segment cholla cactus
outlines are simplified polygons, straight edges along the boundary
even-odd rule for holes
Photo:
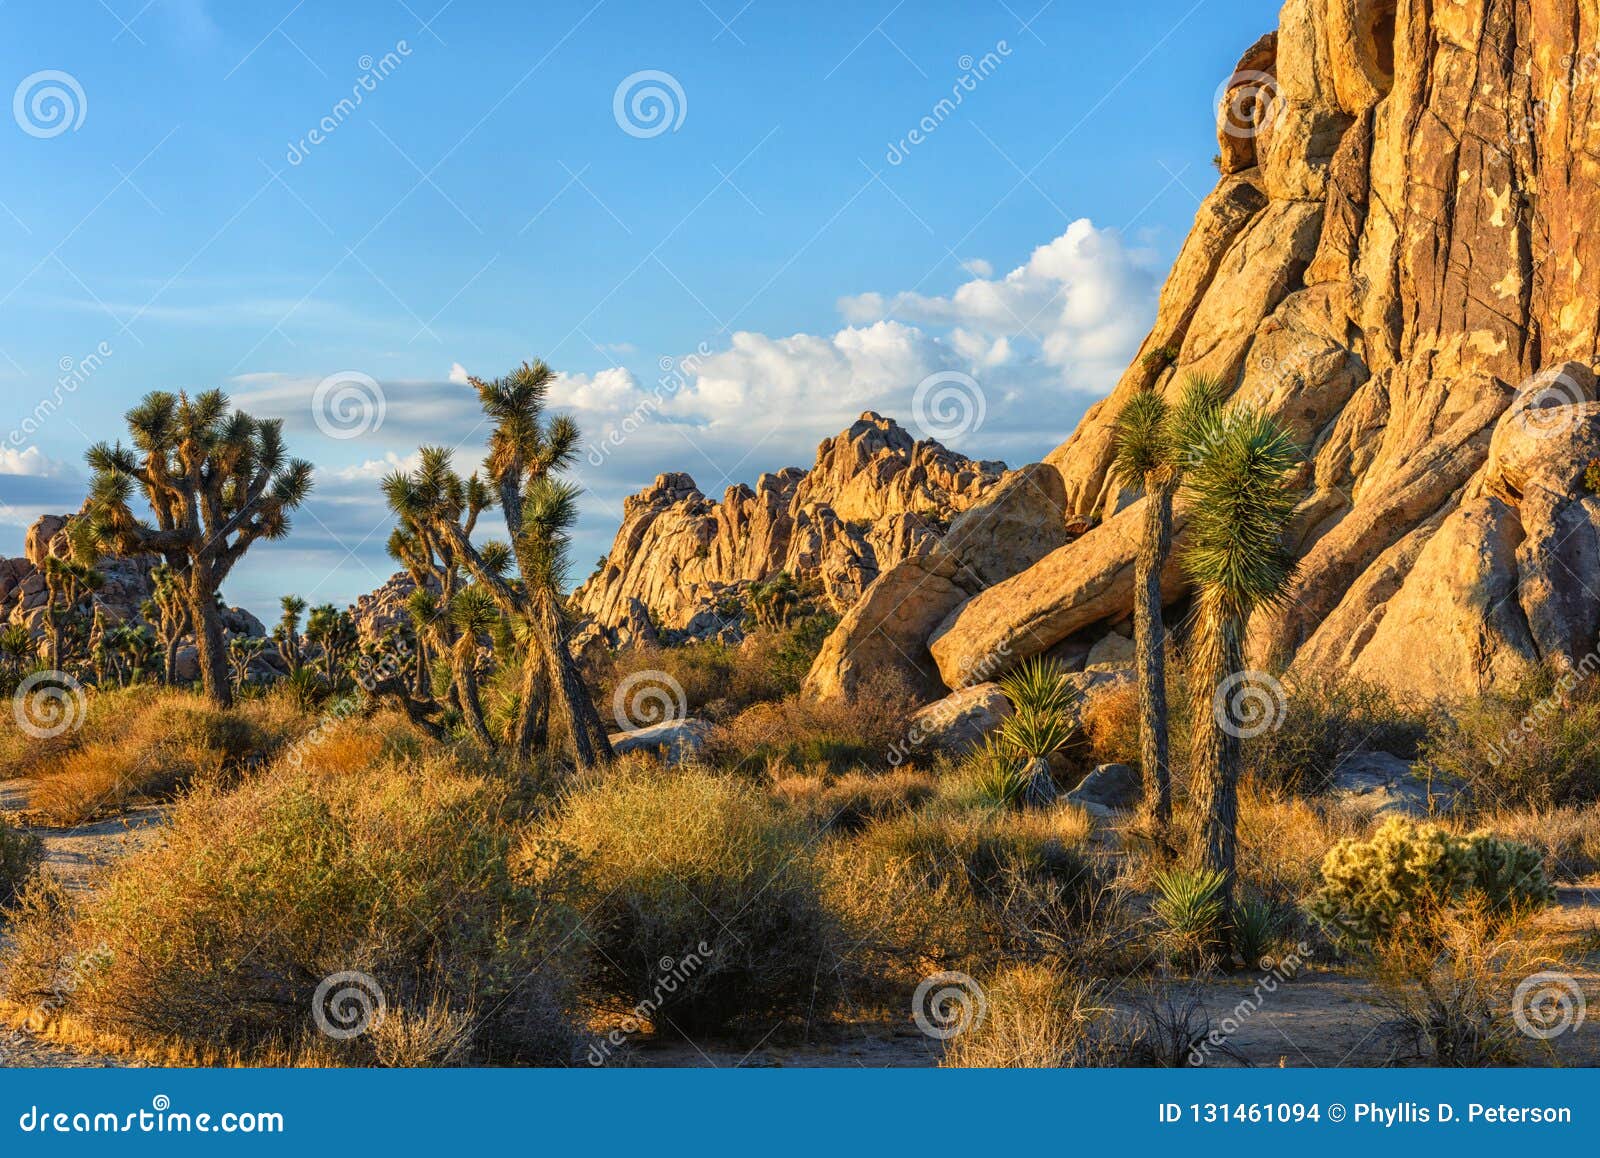
[[[1310,913],[1344,943],[1355,946],[1378,941],[1404,923],[1420,924],[1432,913],[1475,898],[1488,905],[1493,914],[1504,916],[1553,902],[1555,895],[1535,849],[1481,832],[1459,836],[1434,823],[1417,824],[1400,817],[1390,817],[1369,840],[1350,839],[1338,843],[1327,855],[1322,866],[1323,884],[1307,906]]]

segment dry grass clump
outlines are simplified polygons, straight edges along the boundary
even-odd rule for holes
[[[1550,880],[1577,882],[1600,874],[1600,804],[1582,807],[1538,808],[1500,811],[1481,817],[1479,822],[1483,827],[1499,836],[1528,845],[1540,850]]]
[[[935,777],[929,773],[911,769],[899,769],[876,774],[857,770],[838,775],[785,774],[775,779],[771,788],[772,795],[800,815],[814,828],[842,832],[858,832],[870,822],[913,812],[933,798],[938,789]]]
[[[1096,764],[1121,763],[1139,766],[1139,716],[1137,683],[1125,680],[1091,692],[1087,695],[1080,712],[1081,725]]]
[[[30,895],[18,916],[8,998],[25,1006],[66,990],[62,1011],[89,1029],[201,1057],[226,1057],[252,1064],[429,1064],[461,1060],[566,1063],[580,1046],[567,1014],[574,980],[567,947],[576,917],[565,901],[575,882],[572,858],[552,849],[518,877],[507,866],[517,832],[499,784],[459,774],[445,757],[435,755],[414,765],[383,760],[341,775],[284,767],[231,789],[200,786],[175,805],[162,844],[133,853],[110,869],[96,891],[79,899],[45,886]],[[379,1007],[375,991],[360,979],[324,980],[352,972],[369,976],[393,1025],[362,1011]],[[338,1030],[364,1024],[367,1031],[341,1040],[318,1030],[318,1013]]]
[[[857,836],[829,841],[821,855],[826,899],[844,931],[844,969],[862,993],[896,1004],[906,988],[930,972],[951,969],[979,971],[1016,957],[1050,957],[1083,969],[1112,969],[1124,964],[1134,938],[1122,891],[1110,882],[1086,844],[1090,820],[1078,809],[1060,804],[1050,810],[987,812],[942,809],[874,822]]]
[[[592,947],[591,976],[602,996],[628,1009],[643,1010],[656,1028],[696,1035],[744,1019],[806,1017],[828,1013],[838,996],[832,961],[832,925],[822,901],[809,847],[810,829],[748,781],[697,767],[669,772],[625,765],[570,792],[558,813],[529,833],[522,851],[533,856],[550,841],[576,849],[585,861],[584,941]]]
[[[819,770],[837,774],[854,767],[887,768],[892,746],[904,739],[915,704],[902,682],[888,673],[866,682],[851,698],[822,700],[796,695],[774,702],[758,703],[716,727],[711,736],[709,754],[721,765],[755,770],[784,768],[801,771]]]
[[[310,727],[310,719],[281,697],[262,697],[244,702],[231,711],[218,710],[200,695],[179,691],[145,689],[95,695],[85,727],[68,744],[48,746],[44,754],[28,762],[29,804],[53,824],[77,824],[99,815],[116,813],[137,802],[168,798],[189,784],[219,781],[245,768],[262,764],[291,738]]]
[[[1055,967],[1041,963],[1020,963],[1001,968],[966,997],[971,1004],[970,1025],[951,1038],[941,1066],[965,1068],[1035,1068],[1076,1067],[1107,1063],[1106,1038],[1095,1031],[1110,1010],[1097,1004],[1093,985],[1070,978]]]
[[[1328,788],[1341,761],[1359,749],[1383,750],[1404,756],[1414,753],[1423,739],[1429,721],[1425,714],[1399,704],[1390,693],[1375,685],[1352,679],[1304,676],[1284,684],[1281,723],[1244,742],[1243,748],[1246,776],[1268,790],[1318,793]]]
[[[1456,911],[1440,910],[1431,915],[1426,927],[1407,925],[1372,946],[1372,964],[1382,992],[1381,1005],[1393,1015],[1387,1027],[1398,1037],[1402,1053],[1436,1066],[1473,1067],[1519,1064],[1537,1039],[1519,1029],[1516,1020],[1517,987],[1553,962],[1544,942],[1523,923],[1507,924],[1502,914],[1490,913],[1483,904]],[[1571,978],[1551,978],[1555,986]],[[1530,1016],[1525,997],[1522,1015]]]

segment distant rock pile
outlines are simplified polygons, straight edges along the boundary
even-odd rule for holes
[[[622,525],[602,566],[572,595],[572,608],[612,642],[716,635],[739,617],[740,598],[754,585],[785,572],[799,584],[816,584],[835,611],[847,612],[883,574],[910,560],[926,557],[947,541],[965,515],[1003,492],[1012,494],[1015,519],[1028,524],[1027,533],[1000,537],[972,555],[967,581],[978,590],[991,574],[1007,573],[1064,541],[1060,501],[1047,492],[1036,495],[1019,490],[1001,462],[971,460],[931,440],[918,440],[891,419],[868,411],[846,431],[821,443],[814,466],[762,475],[755,486],[730,486],[719,503],[708,499],[686,473],[663,474],[642,492],[625,500]]]

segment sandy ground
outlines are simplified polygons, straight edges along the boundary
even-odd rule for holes
[[[1386,1026],[1378,988],[1369,980],[1311,966],[1291,981],[1265,985],[1261,976],[1235,976],[1202,982],[1194,991],[1215,1029],[1226,1029],[1226,1049],[1213,1054],[1211,1065],[1323,1067],[1405,1064],[1404,1046]],[[798,1029],[781,1026],[765,1036],[732,1041],[635,1040],[628,1049],[625,1063],[653,1067],[916,1067],[938,1065],[944,1044],[921,1033],[909,1019],[879,1017]],[[72,888],[89,888],[94,870],[157,837],[163,809],[142,807],[123,817],[65,829],[26,824],[24,782],[0,781],[0,810],[42,839],[45,868]],[[1559,905],[1541,920],[1550,931],[1580,947],[1587,966],[1574,974],[1593,1010],[1585,1022],[1553,1043],[1553,1063],[1600,1067],[1600,887],[1565,887],[1559,890]],[[0,1029],[0,1066],[73,1067],[120,1066],[127,1062]]]

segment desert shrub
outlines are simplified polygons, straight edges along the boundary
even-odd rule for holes
[[[1571,677],[1538,668],[1518,682],[1509,682],[1439,715],[1424,744],[1425,757],[1448,776],[1468,783],[1479,807],[1504,808],[1523,806],[1547,808],[1600,801],[1600,682],[1591,678],[1576,684]]]
[[[1556,899],[1537,850],[1481,832],[1460,837],[1441,826],[1391,817],[1367,840],[1344,840],[1330,850],[1322,866],[1323,884],[1309,902],[1309,911],[1337,940],[1350,945],[1369,945],[1395,934],[1399,925],[1413,926],[1413,936],[1424,940],[1438,912],[1479,902],[1486,913],[1508,920]]]
[[[1240,898],[1234,909],[1232,933],[1233,948],[1248,968],[1254,968],[1275,957],[1282,942],[1286,922],[1284,910],[1268,898],[1253,894]]]
[[[1109,1011],[1098,1003],[1093,985],[1070,978],[1057,968],[1041,963],[1018,963],[1003,968],[991,976],[967,998],[972,1002],[968,1026],[951,1038],[941,1066],[968,1068],[1033,1068],[1078,1067],[1104,1063],[1104,1039],[1094,1031]]]
[[[1138,766],[1140,753],[1138,689],[1134,682],[1122,681],[1088,693],[1080,713],[1083,729],[1096,764],[1120,763]]]
[[[933,797],[936,791],[934,778],[929,773],[908,769],[901,769],[877,774],[855,771],[838,776],[792,775],[781,777],[772,785],[772,795],[796,811],[814,828],[842,832],[858,831],[870,822],[914,811]]]
[[[184,692],[146,690],[138,694],[131,692],[95,695],[84,727],[71,744],[53,748],[29,768],[28,804],[56,824],[73,824],[144,801],[168,798],[182,788],[201,781],[214,781],[261,764],[311,724],[289,701],[268,696],[249,700],[228,711],[217,709],[201,696]]]
[[[0,819],[0,911],[9,908],[37,868],[41,850],[39,840],[29,834],[17,831]]]
[[[1547,876],[1552,880],[1577,881],[1600,873],[1600,806],[1591,805],[1584,807],[1569,806],[1561,808],[1502,811],[1482,818],[1483,827],[1497,835],[1538,849],[1543,857]]]
[[[914,705],[902,682],[893,675],[885,672],[865,682],[852,697],[821,700],[796,694],[780,701],[756,704],[713,729],[707,753],[720,765],[754,771],[766,769],[819,770],[837,774],[854,767],[884,768],[889,765],[891,747],[904,738]]]
[[[632,1008],[647,1005],[657,1026],[691,1034],[717,1029],[742,1018],[784,1017],[826,1013],[837,997],[831,958],[831,925],[820,898],[816,872],[806,846],[811,831],[748,781],[694,767],[665,774],[626,767],[571,792],[559,813],[529,836],[530,847],[551,839],[574,848],[586,858],[585,936],[594,947],[593,974],[602,994]]]
[[[848,970],[857,985],[893,1004],[906,988],[930,972],[951,969],[978,971],[1016,956],[1051,956],[1077,968],[1112,968],[1122,963],[1134,937],[1123,893],[1108,878],[1088,848],[1089,820],[1079,809],[1059,804],[1054,808],[1019,812],[965,812],[944,808],[873,823],[858,836],[829,842],[821,854],[826,899],[844,931]]]
[[[1489,911],[1479,900],[1458,911],[1434,911],[1426,925],[1412,924],[1390,933],[1377,944],[1374,957],[1381,1005],[1393,1015],[1387,1027],[1400,1038],[1403,1052],[1437,1066],[1472,1067],[1519,1063],[1532,1039],[1519,1031],[1513,1009],[1517,985],[1544,967],[1550,960],[1536,937],[1526,938],[1507,928],[1503,915]]]
[[[133,853],[110,868],[98,890],[79,898],[41,896],[18,915],[17,964],[9,980],[12,1000],[35,1001],[65,970],[77,974],[64,1010],[91,1027],[146,1043],[179,1044],[198,1056],[367,1065],[386,1058],[412,1064],[461,1058],[565,1064],[580,1044],[567,1015],[571,988],[573,858],[552,846],[514,876],[507,862],[517,831],[505,814],[503,787],[458,773],[441,754],[415,764],[384,762],[334,775],[303,768],[277,770],[226,791],[202,785],[174,805],[163,843]],[[350,1017],[379,1001],[401,1023],[384,1034],[381,1017],[365,1023],[369,1031],[340,1040],[317,1032],[318,1016],[342,1031],[361,1026]],[[459,1028],[459,1039],[440,1036],[443,1023]]]
[[[611,654],[599,663],[597,705],[609,717],[614,689],[631,674],[653,671],[666,673],[682,688],[688,713],[724,720],[755,704],[779,700],[796,693],[827,635],[837,623],[837,616],[820,613],[801,617],[782,628],[758,628],[736,645],[715,640],[693,641],[673,646],[637,645]]]
[[[1266,792],[1251,784],[1240,787],[1237,872],[1241,883],[1282,908],[1300,904],[1321,884],[1320,868],[1329,850],[1341,840],[1364,834],[1368,823],[1320,799]]]
[[[1401,707],[1388,692],[1374,685],[1350,679],[1301,677],[1285,688],[1280,723],[1243,742],[1244,774],[1268,790],[1283,792],[1318,792],[1328,788],[1341,761],[1360,748],[1375,749],[1407,755],[1415,752],[1426,731],[1422,714]]]

